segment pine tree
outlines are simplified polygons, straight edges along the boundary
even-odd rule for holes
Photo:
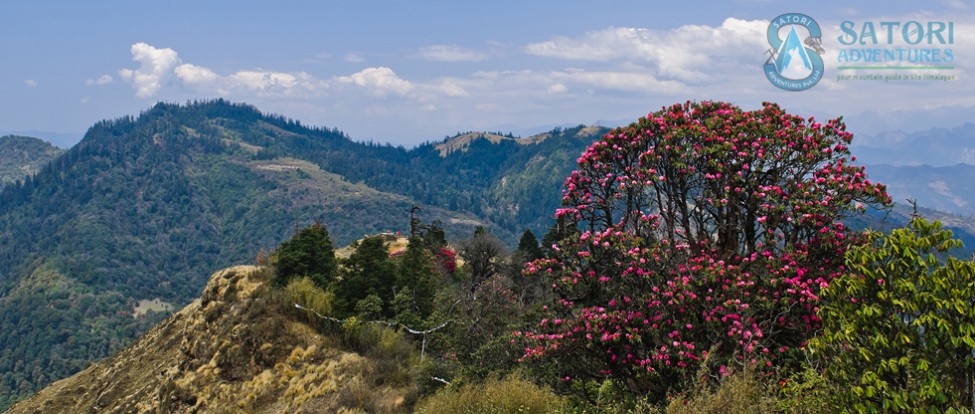
[[[533,261],[543,257],[543,253],[535,236],[530,229],[526,229],[521,238],[518,245],[517,251],[521,253],[525,261]]]
[[[372,236],[357,242],[355,251],[343,263],[343,279],[337,287],[337,296],[338,308],[343,315],[350,315],[355,313],[359,302],[372,295],[376,296],[384,311],[381,313],[386,314],[394,295],[393,285],[396,275],[395,266],[388,259],[388,252],[386,244],[381,236]]]
[[[488,234],[482,226],[478,226],[475,230],[473,236],[469,239],[462,241],[459,252],[465,261],[465,266],[469,269],[471,277],[471,291],[475,290],[479,284],[492,275],[500,270],[503,260],[507,253],[503,244],[494,235]]]
[[[423,320],[432,312],[435,291],[433,262],[420,237],[411,237],[408,245],[399,264],[399,268],[397,284],[397,295],[405,295],[409,300],[407,305],[401,305],[402,309],[397,309],[398,313],[413,312]]]
[[[285,286],[292,279],[296,277],[307,276],[318,286],[324,289],[334,280],[337,266],[334,249],[325,225],[317,221],[313,225],[301,230],[291,239],[283,243],[275,253],[276,259],[276,276],[273,282],[279,286]]]

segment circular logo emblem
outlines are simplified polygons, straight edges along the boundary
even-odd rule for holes
[[[817,22],[807,15],[796,13],[789,13],[778,16],[771,21],[767,30],[767,39],[771,49],[766,52],[769,56],[764,66],[765,75],[773,85],[781,89],[791,91],[801,91],[811,88],[821,80],[824,74],[824,64],[821,56],[824,52],[821,43],[821,30]]]

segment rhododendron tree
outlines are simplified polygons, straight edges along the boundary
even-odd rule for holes
[[[551,256],[529,264],[524,273],[550,279],[559,299],[547,308],[550,314],[535,331],[515,333],[527,344],[524,360],[548,359],[564,385],[579,381],[614,379],[632,392],[660,397],[702,372],[718,377],[747,364],[756,364],[768,373],[787,365],[798,349],[821,325],[816,313],[821,303],[819,293],[842,269],[844,252],[861,238],[839,221],[848,214],[860,212],[868,205],[889,205],[884,186],[869,181],[848,150],[852,137],[839,119],[821,123],[783,112],[776,104],[765,103],[762,108],[751,112],[723,102],[688,102],[657,111],[626,127],[616,129],[589,147],[578,160],[579,168],[566,179],[562,207],[556,213],[562,239],[552,246]]]

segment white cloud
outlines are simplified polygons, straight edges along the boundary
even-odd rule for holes
[[[417,54],[419,58],[432,61],[449,62],[478,62],[488,59],[488,56],[484,53],[454,45],[434,45],[421,48]]]
[[[104,74],[96,79],[86,79],[85,84],[90,86],[93,85],[103,85],[111,83],[114,80],[113,77],[107,74]]]
[[[211,70],[207,68],[190,64],[183,64],[173,69],[178,78],[182,81],[189,84],[209,84],[219,79],[219,76]]]
[[[449,97],[467,97],[471,95],[455,80],[448,79],[443,81],[437,86],[437,90],[441,93]]]
[[[237,85],[253,90],[262,91],[273,88],[288,89],[294,88],[297,84],[297,76],[287,73],[249,70],[247,71],[240,71],[230,76],[230,79]]]
[[[258,69],[238,71],[229,75],[221,75],[206,67],[189,63],[183,63],[174,50],[167,48],[161,49],[141,42],[133,45],[131,49],[134,61],[139,62],[141,67],[134,69],[124,68],[119,71],[120,77],[134,85],[137,97],[151,97],[156,95],[169,80],[199,91],[223,96],[240,94],[245,98],[254,94],[258,96],[289,97],[316,96],[319,91],[328,88],[328,83],[303,72],[291,73]],[[89,85],[99,85],[113,82],[112,76],[104,75],[97,79],[90,79],[85,82]]]
[[[382,96],[390,92],[401,95],[405,95],[416,88],[412,83],[397,76],[392,69],[385,67],[371,67],[351,75],[337,78],[338,81],[345,83],[351,83],[358,86],[370,89],[374,94]]]
[[[353,63],[360,63],[365,62],[365,58],[357,54],[353,53],[349,53],[343,58],[346,62]]]
[[[136,89],[136,95],[143,98],[154,96],[159,90],[172,73],[174,67],[181,62],[175,51],[169,48],[156,48],[143,42],[132,44],[131,51],[133,60],[141,65],[136,69],[122,69],[118,72],[122,78],[132,83]]]
[[[28,87],[33,88],[37,86],[38,85],[36,81],[32,79],[28,79],[24,81],[24,84]]]
[[[721,26],[715,27],[703,25],[685,25],[669,31],[664,31],[641,28],[611,28],[590,32],[578,38],[557,37],[551,40],[529,44],[524,49],[527,53],[538,56],[570,60],[600,62],[648,62],[654,65],[659,76],[681,80],[698,82],[712,80],[715,67],[735,65],[745,60],[751,61],[766,48],[764,34],[769,22],[759,20],[747,21],[728,17]]]
[[[555,83],[549,87],[547,91],[550,93],[564,93],[568,91],[568,89],[565,84],[559,83]]]
[[[684,82],[668,79],[660,79],[644,67],[634,66],[607,70],[595,70],[575,68],[539,71],[528,70],[512,71],[478,71],[463,85],[475,96],[506,94],[528,97],[543,97],[547,95],[593,90],[613,91],[612,96],[620,92],[627,94],[635,93],[644,94],[670,94],[683,93],[686,89]]]
[[[634,91],[640,91],[650,93],[676,93],[683,89],[684,85],[680,82],[671,80],[659,80],[647,71],[639,72],[607,71],[574,71],[557,72],[553,73],[553,77],[565,79],[569,81],[604,89],[610,89],[627,92]]]
[[[246,89],[257,92],[263,96],[288,96],[293,97],[306,96],[316,96],[318,92],[328,88],[328,83],[304,72],[291,73],[274,71],[258,70],[248,70],[237,72],[228,77],[232,87]]]

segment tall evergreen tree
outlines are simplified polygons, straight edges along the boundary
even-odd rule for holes
[[[525,261],[533,261],[542,257],[543,253],[540,247],[537,239],[530,229],[526,229],[521,238],[518,245],[517,251],[521,253]]]
[[[385,316],[394,294],[394,283],[396,276],[395,266],[388,259],[388,252],[386,244],[381,236],[372,236],[357,242],[356,248],[349,258],[343,261],[343,279],[337,287],[337,300],[340,313],[344,315],[353,314],[359,302],[372,295],[378,297]]]
[[[313,225],[301,230],[291,239],[283,243],[276,253],[277,260],[275,265],[276,271],[275,284],[282,286],[286,285],[294,277],[308,276],[318,287],[325,288],[334,280],[337,264],[332,243],[325,225],[317,220]]]
[[[447,242],[445,232],[443,228],[443,223],[439,220],[434,220],[430,225],[426,227],[423,237],[424,244],[431,249],[447,246]]]
[[[421,319],[425,319],[432,311],[435,292],[435,286],[433,264],[432,258],[419,237],[411,237],[399,264],[397,287],[397,295],[405,296],[397,301],[400,308],[396,310],[400,313],[413,313]]]
[[[459,251],[460,255],[464,258],[466,267],[470,270],[471,280],[471,291],[473,292],[481,282],[500,270],[504,257],[507,253],[503,243],[498,240],[494,235],[487,233],[483,226],[478,226],[475,230],[473,236],[469,239],[462,241]]]

